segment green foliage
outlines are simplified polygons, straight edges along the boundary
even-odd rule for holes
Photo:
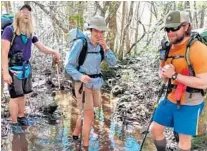
[[[1,9],[4,7],[4,3],[2,1],[1,4]]]
[[[207,1],[197,1],[196,4],[197,4],[196,7],[200,9],[207,8]]]
[[[101,70],[105,71],[109,70],[109,66],[108,65],[104,60],[101,64]]]
[[[206,149],[207,145],[207,135],[202,135],[204,136],[197,136],[192,139],[192,149]]]
[[[178,4],[178,10],[184,10],[184,8],[183,1],[179,1]]]
[[[84,21],[83,16],[82,16],[78,14],[76,15],[74,15],[69,18],[74,22],[75,22],[76,25],[80,27],[84,27],[83,26]]]

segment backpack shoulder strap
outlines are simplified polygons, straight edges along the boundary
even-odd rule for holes
[[[77,69],[79,70],[81,65],[83,65],[84,62],[86,57],[87,53],[88,46],[87,41],[85,38],[78,38],[83,40],[83,46],[78,59],[78,65]]]
[[[101,60],[102,62],[104,59],[104,50],[102,46],[100,44],[100,48]]]
[[[10,48],[8,56],[9,58],[12,57],[12,53],[11,48],[13,46],[16,35],[16,34],[12,25],[11,24],[12,34],[12,39],[10,44]]]
[[[196,37],[192,36],[194,37],[191,37],[187,45],[185,55],[185,59],[186,59],[189,71],[189,74],[193,76],[195,76],[195,72],[193,68],[193,66],[190,61],[190,47],[195,43],[193,42],[197,41]]]
[[[13,32],[12,40],[10,44],[10,46],[11,48],[14,42],[15,36],[16,38],[16,34],[17,33]]]

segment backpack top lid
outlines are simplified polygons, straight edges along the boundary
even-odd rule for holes
[[[5,27],[12,24],[14,19],[14,17],[10,14],[3,14],[1,17],[1,30],[4,30]]]
[[[196,33],[200,35],[201,37],[205,39],[206,42],[207,40],[207,29],[203,28],[199,28],[201,29],[196,29],[192,30],[192,34],[196,34]]]
[[[74,28],[70,30],[69,33],[69,43],[74,42],[74,40],[81,38],[86,38],[85,34],[78,28]]]

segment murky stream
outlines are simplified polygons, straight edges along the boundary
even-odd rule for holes
[[[20,135],[9,133],[7,137],[2,139],[1,146],[1,151],[74,151],[79,150],[79,142],[74,142],[72,139],[72,132],[75,126],[75,123],[78,116],[78,111],[75,100],[71,96],[69,93],[58,93],[55,99],[62,113],[60,117],[57,121],[57,124],[53,125],[49,124],[47,118],[37,117],[32,117],[32,121],[35,122],[34,126],[25,128],[25,133]],[[139,130],[132,125],[128,125],[127,127],[121,123],[115,121],[112,115],[114,110],[116,106],[116,99],[111,99],[109,95],[105,93],[102,97],[103,102],[102,107],[94,110],[95,114],[94,126],[91,131],[90,139],[90,143],[89,150],[92,151],[139,151],[140,144],[143,136],[140,134]],[[155,151],[154,146],[150,138],[147,138],[142,151]]]

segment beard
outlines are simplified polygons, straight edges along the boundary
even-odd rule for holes
[[[178,36],[174,38],[176,39],[171,39],[169,40],[171,44],[175,44],[174,45],[181,43],[185,37],[185,33],[183,33],[183,34],[179,36],[177,35]]]

